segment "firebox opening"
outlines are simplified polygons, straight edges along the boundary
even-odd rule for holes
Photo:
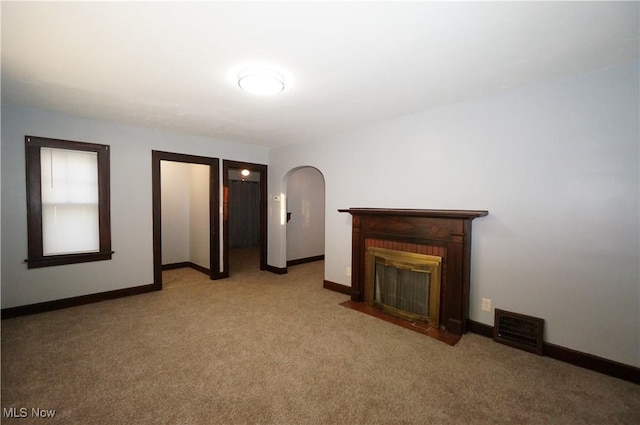
[[[368,268],[365,278],[365,302],[388,313],[406,320],[428,323],[432,327],[438,329],[439,323],[440,288],[441,283],[440,278],[441,257],[374,247],[368,247]]]

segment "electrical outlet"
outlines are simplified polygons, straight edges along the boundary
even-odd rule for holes
[[[483,298],[482,301],[482,309],[483,311],[490,312],[491,310],[491,300],[489,299]]]
[[[351,275],[351,267],[347,267],[346,270],[346,274],[349,278]]]

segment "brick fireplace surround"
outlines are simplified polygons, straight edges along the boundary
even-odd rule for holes
[[[473,219],[488,215],[488,211],[478,210],[447,210],[401,209],[352,208],[337,210],[352,214],[352,264],[351,297],[352,304],[364,302],[365,274],[368,260],[367,249],[372,246],[408,252],[435,255],[442,258],[442,266],[439,321],[440,325],[438,332],[460,336],[467,331],[467,321],[469,314],[470,261],[471,249],[471,224]]]

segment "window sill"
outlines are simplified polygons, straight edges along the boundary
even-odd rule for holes
[[[28,269],[45,267],[97,261],[107,260],[111,260],[113,251],[109,251],[107,252],[86,253],[74,254],[69,254],[32,258],[25,260],[27,264]]]

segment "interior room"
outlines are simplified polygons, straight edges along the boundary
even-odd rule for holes
[[[639,423],[640,407],[640,2],[271,2],[195,2],[2,2],[0,273],[2,320],[2,420],[12,423],[49,414],[62,423],[186,423]],[[503,341],[502,314],[523,322],[516,331],[537,331],[531,352]],[[402,292],[425,300],[419,308],[392,301]],[[75,244],[74,233],[91,233],[91,240]]]
[[[161,161],[161,194],[162,246],[162,269],[168,269],[189,266],[200,270],[209,275],[210,266],[209,225],[209,176],[211,171],[207,165],[170,161]]]

